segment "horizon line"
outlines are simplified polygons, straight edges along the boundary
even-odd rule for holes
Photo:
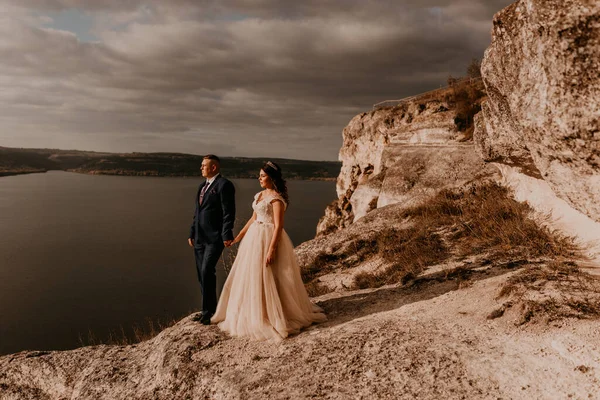
[[[97,153],[116,154],[176,154],[196,156],[200,157],[209,154],[215,154],[213,153],[200,154],[192,153],[186,153],[174,151],[163,151],[143,152],[139,151],[121,152],[117,152],[93,150],[67,149],[39,147],[12,147],[0,146],[0,149],[27,150],[45,150],[50,151],[54,150],[67,152],[71,151],[76,152]],[[225,156],[218,155],[219,158],[238,158],[259,159],[270,160],[268,159],[279,160],[302,161],[319,162],[342,162],[338,160],[320,160],[296,158],[276,157],[250,156],[231,155]]]

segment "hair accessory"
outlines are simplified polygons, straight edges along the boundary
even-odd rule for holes
[[[271,167],[277,171],[279,171],[279,169],[275,164],[270,161],[269,162],[268,160],[266,164]]]

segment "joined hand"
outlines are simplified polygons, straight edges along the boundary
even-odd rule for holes
[[[269,251],[268,256],[267,254],[266,264],[267,268],[274,260],[274,255],[273,251]]]

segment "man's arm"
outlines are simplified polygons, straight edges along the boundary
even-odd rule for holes
[[[197,211],[198,213],[198,208],[197,201],[199,193],[196,195],[195,209],[190,229],[190,232],[188,238],[188,243],[191,247],[195,244],[193,242],[195,237],[196,229],[195,223],[196,217]]]
[[[223,216],[222,238],[224,242],[232,241],[234,239],[233,232],[234,225],[235,219],[235,188],[232,182],[226,181],[220,193]]]
[[[195,236],[195,213],[194,215],[190,229],[189,238],[193,240]]]
[[[194,245],[195,231],[195,216],[194,216],[190,230],[190,233],[188,239],[188,243],[191,247],[192,246]]]

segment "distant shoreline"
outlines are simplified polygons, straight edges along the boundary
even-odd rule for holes
[[[5,170],[0,172],[0,177],[39,173],[45,173],[51,171],[58,171],[90,175],[122,176],[145,177],[174,178],[201,178],[200,174],[196,175],[166,174],[159,174],[154,171],[122,171],[116,172],[97,170],[88,171],[68,170]],[[334,182],[337,180],[337,177],[302,177],[295,176],[284,179],[289,180],[322,181]],[[233,179],[255,179],[255,177],[247,176],[227,175],[228,178]]]
[[[63,170],[69,172],[90,175],[123,176],[146,177],[175,178],[203,178],[200,174],[196,175],[180,174],[159,174],[154,171],[115,171],[117,172],[100,170],[83,171],[73,170]],[[318,181],[330,181],[335,182],[338,177],[305,177],[293,176],[288,178],[284,176],[285,180],[295,180]],[[228,174],[222,174],[231,179],[255,179],[255,176]]]
[[[20,149],[0,147],[0,176],[15,175],[26,173],[43,172],[56,170],[95,175],[139,176],[168,177],[200,177],[200,168],[203,157],[198,155],[175,153],[98,153],[68,150],[44,149]],[[285,178],[291,180],[312,180],[335,181],[341,170],[341,163],[337,161],[314,161],[272,158],[271,161],[278,163],[283,170]],[[234,157],[221,157],[222,165],[221,171],[223,175],[232,178],[256,178],[265,161],[263,158]]]
[[[0,170],[0,177],[8,176],[12,176],[28,174],[41,173],[45,173],[49,171],[47,170],[43,170],[39,169],[41,170]]]

